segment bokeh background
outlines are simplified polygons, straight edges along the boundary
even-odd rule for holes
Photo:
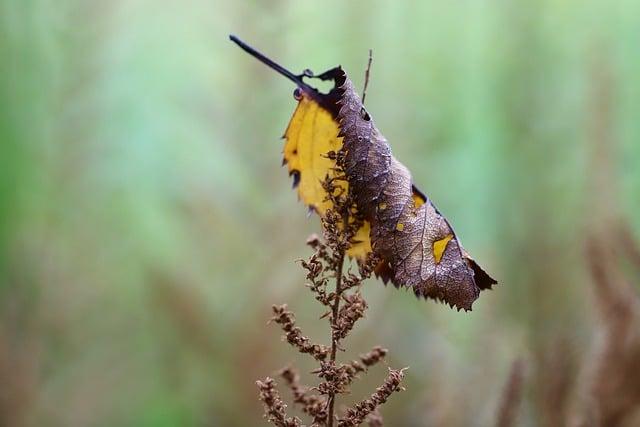
[[[394,396],[382,412],[390,426],[493,426],[513,360],[523,360],[523,386],[517,426],[562,425],[591,389],[582,379],[602,325],[585,245],[594,234],[600,248],[640,234],[640,2],[633,0],[485,0],[401,2],[365,1],[106,1],[0,0],[0,424],[10,426],[263,426],[255,381],[292,362],[306,374],[313,366],[281,341],[278,328],[268,324],[271,303],[289,303],[305,332],[320,341],[328,337],[327,327],[316,319],[322,313],[304,287],[304,274],[294,260],[310,255],[304,239],[320,229],[317,217],[308,218],[281,163],[282,133],[295,106],[292,84],[228,42],[232,32],[294,71],[310,68],[319,72],[341,63],[358,87],[362,87],[369,47],[374,56],[366,105],[397,156],[412,170],[415,180],[453,224],[468,250],[501,284],[482,295],[471,313],[460,313],[370,280],[363,289],[371,310],[347,343],[350,357],[379,344],[389,348],[388,366],[407,367],[406,392]],[[362,398],[386,376],[383,365],[354,386],[353,399]],[[628,262],[617,269],[638,289],[638,271]]]

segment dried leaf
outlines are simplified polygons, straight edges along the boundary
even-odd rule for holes
[[[453,229],[428,198],[424,197],[424,203],[419,203],[421,194],[413,185],[411,175],[407,168],[392,156],[390,148],[386,140],[375,126],[370,114],[366,111],[347,76],[340,68],[335,68],[335,82],[340,91],[338,119],[340,130],[339,135],[344,137],[340,165],[345,172],[359,211],[372,225],[370,236],[374,250],[387,262],[393,283],[399,286],[412,286],[416,295],[439,299],[457,307],[469,310],[482,289],[490,288],[495,282],[469,256],[459,242]]]
[[[382,260],[374,271],[386,284],[389,280],[396,286],[411,287],[417,296],[428,297],[445,302],[460,309],[470,310],[481,290],[490,288],[496,281],[480,268],[464,249],[453,229],[429,199],[415,187],[409,170],[393,156],[388,143],[377,128],[357,95],[351,82],[340,66],[315,76],[308,70],[299,75],[295,75],[238,40],[232,37],[243,49],[296,83],[298,87],[294,93],[298,103],[285,134],[284,160],[302,201],[322,216],[332,205],[321,183],[328,177],[334,179],[341,170],[347,178],[338,188],[350,191],[357,208],[357,214],[365,220],[353,240],[349,255],[364,261],[372,250]],[[305,82],[303,77],[334,81],[334,86],[329,93],[323,94]]]

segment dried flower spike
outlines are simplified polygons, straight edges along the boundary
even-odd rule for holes
[[[286,416],[286,406],[281,399],[275,387],[275,381],[271,378],[267,377],[264,381],[255,381],[260,391],[259,398],[263,403],[265,410],[265,416],[267,417],[268,421],[279,427],[296,427],[302,425],[300,420],[296,417],[292,418]]]

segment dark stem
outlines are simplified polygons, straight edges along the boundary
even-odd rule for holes
[[[343,269],[346,249],[342,245],[336,279],[335,299],[333,302],[332,312],[331,331],[332,342],[331,347],[330,359],[333,364],[335,364],[338,345],[338,339],[336,336],[335,332],[338,328],[338,321],[341,297],[343,291],[342,287]],[[327,419],[328,421],[328,427],[333,427],[334,417],[335,392],[333,390],[328,397],[329,406]],[[343,238],[347,239],[347,232],[349,221],[349,214],[348,209],[344,209],[343,214]]]
[[[296,75],[284,67],[269,58],[244,42],[234,35],[229,35],[229,39],[235,43],[246,52],[257,59],[261,62],[292,81],[300,87],[312,92],[315,90],[305,83],[301,78],[306,74]]]

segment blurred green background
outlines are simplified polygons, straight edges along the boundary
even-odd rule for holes
[[[374,54],[367,108],[418,185],[451,221],[469,251],[501,284],[493,291],[483,293],[471,313],[462,314],[370,280],[364,290],[371,310],[347,343],[351,357],[377,344],[390,348],[389,366],[409,366],[405,393],[395,395],[382,411],[389,425],[492,425],[512,360],[521,357],[526,363],[526,388],[518,425],[553,425],[546,415],[555,403],[544,376],[555,366],[576,374],[593,337],[595,321],[583,248],[586,233],[611,216],[626,218],[637,236],[640,227],[640,1],[529,0],[388,2],[376,1],[105,1],[0,0],[0,424],[14,426],[249,426],[265,424],[254,381],[292,362],[306,374],[313,366],[281,341],[279,329],[267,324],[271,303],[289,303],[305,332],[320,341],[328,337],[326,325],[316,321],[321,312],[304,286],[304,274],[294,261],[309,255],[305,236],[320,229],[317,217],[307,218],[281,165],[282,135],[294,108],[293,85],[229,43],[228,33],[235,34],[294,71],[310,68],[317,72],[341,64],[361,89],[369,47]],[[353,400],[360,398],[383,380],[387,368],[378,367],[354,386]]]

